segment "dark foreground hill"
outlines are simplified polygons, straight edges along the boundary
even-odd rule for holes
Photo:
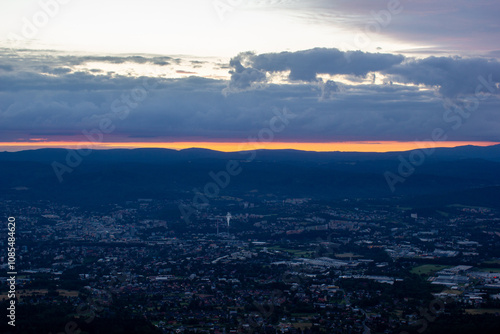
[[[254,197],[264,199],[292,197],[309,197],[321,199],[364,198],[376,199],[387,198],[413,200],[424,205],[426,201],[445,205],[454,203],[495,206],[500,196],[500,145],[486,147],[467,146],[450,149],[438,149],[430,151],[378,153],[350,153],[334,152],[324,153],[287,150],[261,150],[254,152],[227,153],[198,149],[192,149],[179,151],[160,149],[70,151],[63,149],[44,149],[11,153],[5,152],[0,153],[0,199],[5,200],[31,200],[44,199],[67,203],[112,203],[141,198],[176,199],[189,199],[198,191],[203,192],[207,183],[218,184],[218,196]],[[234,170],[238,172],[226,179],[229,160]],[[218,181],[214,179],[213,175],[219,175]]]

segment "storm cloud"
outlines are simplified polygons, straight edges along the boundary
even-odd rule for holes
[[[315,81],[318,74],[349,74],[357,76],[364,76],[370,72],[378,71],[382,71],[402,62],[405,58],[400,55],[369,53],[358,51],[352,51],[344,52],[337,49],[315,48],[315,49],[293,52],[270,53],[257,55],[249,52],[239,54],[239,55],[231,60],[231,64],[234,68],[231,84],[246,87],[250,86],[249,81],[254,78],[258,81],[262,81],[265,77],[266,72],[274,73],[279,72],[290,71],[289,80],[294,81]],[[246,73],[249,75],[241,76],[240,73]],[[240,84],[240,80],[245,81]]]
[[[319,74],[340,75],[352,75],[358,77],[365,77],[369,73],[380,73],[388,76],[391,81],[406,84],[425,85],[429,87],[437,87],[442,95],[446,97],[456,97],[461,95],[474,94],[479,83],[478,78],[491,78],[494,88],[500,81],[500,62],[494,58],[437,57],[433,56],[421,59],[410,58],[399,55],[350,51],[343,52],[337,49],[315,48],[315,49],[293,52],[269,53],[258,55],[250,52],[242,53],[232,59],[230,64],[234,67],[229,87],[240,89],[252,87],[252,83],[265,81],[268,73],[289,72],[288,81],[302,81],[311,82],[316,81]]]
[[[0,71],[0,141],[12,141],[31,138],[35,136],[56,140],[82,140],[82,133],[97,128],[103,119],[112,119],[114,130],[105,140],[118,141],[145,138],[157,141],[209,141],[213,140],[244,141],[267,126],[275,111],[286,107],[297,116],[274,140],[317,142],[364,140],[396,140],[409,141],[427,139],[435,128],[449,129],[449,140],[500,141],[500,103],[498,98],[499,62],[493,59],[448,57],[408,58],[398,55],[364,53],[357,51],[347,53],[334,49],[314,49],[302,51],[259,55],[251,53],[240,54],[230,61],[231,68],[228,79],[205,78],[194,76],[187,78],[149,77],[134,77],[103,72],[76,70],[69,64],[81,61],[67,58],[61,63],[59,54],[53,54],[41,72],[40,61],[25,56],[24,67],[16,67],[17,60],[4,56],[1,63],[12,67],[12,71]],[[457,131],[451,131],[452,124],[446,122],[443,117],[446,110],[445,99],[472,96],[482,77],[492,83],[493,94],[483,86],[482,91],[491,95],[488,99],[481,100],[478,108]],[[318,80],[317,74],[344,74],[368,79],[350,83]],[[271,73],[289,72],[288,81],[277,84],[266,80]],[[127,117],[120,117],[115,111],[116,107],[123,108],[129,104]],[[383,83],[370,79],[369,73],[387,77]],[[222,94],[230,85],[235,89],[231,94]]]
[[[450,97],[469,94],[474,94],[479,83],[478,78],[486,78],[490,77],[494,78],[493,86],[500,82],[500,63],[497,59],[474,58],[450,57],[436,57],[432,56],[424,59],[411,59],[402,64],[392,67],[385,72],[394,75],[395,80],[406,83],[423,84],[429,86],[438,86],[441,94]]]

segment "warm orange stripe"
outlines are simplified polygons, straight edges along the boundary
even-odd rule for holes
[[[29,149],[46,148],[87,148],[102,149],[125,148],[165,148],[179,150],[189,148],[202,148],[226,152],[231,152],[244,150],[263,149],[291,149],[322,152],[335,151],[372,152],[407,151],[420,148],[441,147],[452,147],[468,145],[483,146],[488,146],[498,144],[497,142],[463,142],[459,141],[427,142],[413,142],[379,141],[343,142],[321,143],[301,143],[279,142],[256,142],[252,143],[246,142],[241,143],[229,142],[106,142],[100,143],[80,142],[58,141],[38,141],[34,142],[0,142],[0,151],[16,151]]]

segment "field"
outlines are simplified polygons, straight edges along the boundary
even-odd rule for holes
[[[33,295],[33,294],[38,295],[44,295],[48,293],[48,289],[44,289],[28,290],[22,289],[16,291],[16,295],[18,298],[22,298]],[[78,295],[78,291],[62,290],[57,290],[60,296],[73,297],[79,296]],[[0,294],[0,301],[8,299],[8,298],[7,294]]]
[[[427,265],[422,265],[415,267],[411,270],[411,273],[416,274],[432,275],[432,274],[446,268],[450,268],[452,266],[441,265],[425,264]]]
[[[355,253],[343,253],[341,254],[335,254],[335,257],[340,258],[349,258],[362,257],[364,256],[353,254]]]
[[[465,312],[468,314],[474,315],[491,314],[500,314],[500,309],[465,309]]]
[[[500,268],[479,268],[478,271],[492,273],[500,273]]]
[[[307,250],[293,249],[285,248],[278,246],[273,246],[271,247],[266,247],[269,250],[275,250],[285,252],[287,252],[295,256],[296,257],[310,257],[314,252],[315,251]],[[259,247],[257,248],[263,249],[264,247]]]
[[[307,329],[312,327],[312,323],[308,322],[304,322],[306,323],[293,323],[292,326],[297,329],[301,329],[299,330],[303,331]]]

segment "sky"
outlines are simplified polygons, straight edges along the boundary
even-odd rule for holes
[[[423,145],[451,147],[464,144],[487,145],[500,143],[500,22],[500,5],[498,1],[476,0],[411,1],[407,0],[182,0],[105,0],[0,1],[0,151],[47,147],[165,147],[169,148],[202,147],[228,151],[241,149],[252,144],[264,148],[292,148],[323,151],[336,150],[388,151],[416,148]]]

